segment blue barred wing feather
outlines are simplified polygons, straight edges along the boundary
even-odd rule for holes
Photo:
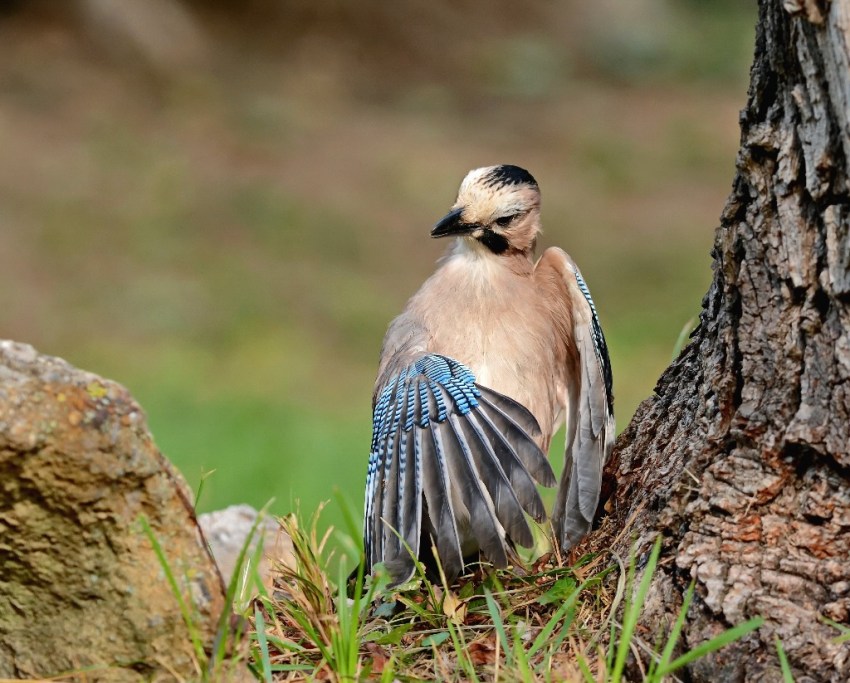
[[[378,394],[373,413],[373,432],[366,484],[364,538],[368,568],[383,562],[396,582],[407,580],[415,569],[414,559],[429,550],[432,539],[447,577],[454,577],[464,569],[464,556],[479,548],[492,563],[503,567],[514,558],[514,544],[530,545],[533,539],[524,513],[540,521],[546,516],[535,482],[551,486],[556,482],[548,460],[533,441],[540,431],[532,415],[517,402],[476,384],[474,375],[462,364],[446,356],[431,354],[422,356],[386,382]]]

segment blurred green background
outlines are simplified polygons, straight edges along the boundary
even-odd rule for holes
[[[211,469],[199,507],[204,511],[243,501],[259,506],[275,496],[275,512],[287,512],[297,497],[308,512],[339,488],[359,512],[368,451],[372,384],[383,332],[447,246],[428,237],[430,226],[447,210],[467,169],[511,162],[528,168],[542,185],[545,229],[542,246],[563,245],[579,263],[593,293],[612,352],[618,427],[622,429],[670,359],[681,328],[696,314],[709,283],[713,231],[732,181],[738,137],[737,113],[744,103],[756,12],[754,0],[535,1],[429,0],[294,3],[290,0],[0,0],[0,337],[20,340],[127,385],[144,407],[157,442],[194,486]]]

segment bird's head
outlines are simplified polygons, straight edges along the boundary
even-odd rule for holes
[[[455,202],[450,212],[436,224],[430,235],[436,238],[450,236],[464,237],[476,241],[495,254],[514,252],[527,253],[533,251],[540,228],[540,192],[536,181],[528,171],[514,165],[500,165],[475,169],[469,172],[462,182]]]

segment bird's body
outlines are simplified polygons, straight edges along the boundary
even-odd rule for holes
[[[541,430],[537,446],[546,451],[553,433],[559,428],[566,400],[567,338],[571,336],[570,311],[558,289],[550,258],[536,266],[526,255],[518,254],[505,258],[495,258],[480,247],[459,241],[435,272],[409,301],[403,313],[392,322],[386,338],[389,345],[403,339],[403,344],[394,349],[384,349],[376,383],[376,393],[391,375],[423,353],[438,353],[455,359],[471,370],[477,383],[514,399],[534,415]]]
[[[533,252],[539,230],[539,189],[529,173],[512,165],[475,169],[464,179],[453,211],[435,227],[432,236],[459,236],[449,253],[390,326],[383,344],[374,397],[375,421],[367,491],[365,537],[368,563],[386,562],[396,581],[411,575],[412,555],[419,555],[431,536],[449,577],[463,569],[463,558],[479,549],[497,565],[515,560],[514,543],[528,545],[532,539],[523,512],[541,520],[546,516],[533,481],[552,486],[555,478],[544,456],[553,435],[567,415],[567,465],[554,515],[558,541],[567,548],[588,530],[598,499],[602,468],[614,435],[610,371],[604,340],[588,293],[574,262],[561,249],[549,248],[535,263]]]

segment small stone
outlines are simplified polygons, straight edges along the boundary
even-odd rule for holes
[[[239,555],[246,542],[259,513],[249,505],[242,504],[200,515],[198,521],[226,584],[230,583]],[[266,517],[260,524],[250,545],[247,556],[251,557],[257,545],[258,537],[263,536],[263,556],[257,571],[268,591],[272,588],[272,571],[275,563],[292,566],[294,562],[291,540],[275,519]]]

